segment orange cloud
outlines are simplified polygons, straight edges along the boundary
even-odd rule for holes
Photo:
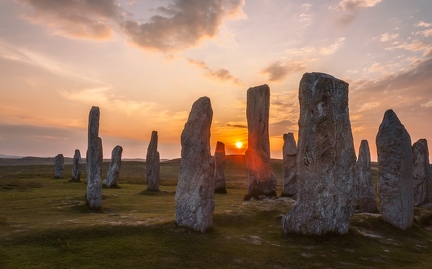
[[[214,70],[209,67],[208,66],[205,62],[192,59],[187,59],[190,64],[197,66],[205,71],[205,75],[208,77],[216,79],[223,82],[231,82],[237,85],[244,86],[245,84],[239,79],[233,76],[228,70],[221,68],[217,70]]]
[[[277,61],[272,63],[267,67],[262,70],[262,74],[267,74],[269,77],[269,81],[273,81],[275,82],[283,80],[284,78],[290,74],[305,70],[306,66],[303,62],[299,61],[293,61],[285,62]]]

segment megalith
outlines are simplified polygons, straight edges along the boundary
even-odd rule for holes
[[[80,181],[81,173],[81,155],[79,150],[77,149],[76,148],[73,158],[72,174],[71,181]]]
[[[102,169],[101,169],[103,157],[102,152],[102,141],[99,136],[99,126],[100,112],[98,107],[93,106],[90,111],[89,115],[88,134],[88,140],[87,165],[87,173],[88,177],[87,186],[87,204],[90,208],[95,209],[99,209],[102,205],[102,187],[101,183],[102,173]]]
[[[64,163],[64,158],[63,154],[57,154],[55,158],[55,174],[54,178],[58,179],[63,177]]]
[[[282,218],[282,229],[284,234],[293,233],[316,235],[331,233],[344,234],[348,232],[350,218],[354,214],[357,200],[356,195],[356,160],[348,108],[348,84],[327,74],[319,73],[305,73],[300,82],[299,92],[300,110],[297,165],[297,185],[298,189],[296,202],[293,208]]]
[[[398,118],[394,111],[390,109],[385,112],[384,117],[379,129],[376,140],[378,159],[378,190],[379,194],[381,211],[383,220],[402,230],[409,228],[413,224],[414,210],[414,193],[411,140],[410,136]]]
[[[283,134],[283,138],[284,142],[282,150],[283,154],[283,163],[282,167],[284,180],[283,181],[283,191],[281,195],[282,196],[295,198],[295,196],[297,193],[296,170],[297,148],[296,141],[295,141],[293,133],[289,133],[287,134]]]
[[[246,111],[248,127],[248,148],[245,153],[245,157],[248,180],[248,192],[243,199],[248,200],[252,198],[259,199],[260,196],[276,196],[276,192],[277,180],[272,171],[270,160],[270,151],[269,132],[268,127],[269,123],[270,89],[268,85],[262,85],[255,87],[249,88],[247,92],[247,106]]]
[[[214,155],[214,163],[215,169],[214,171],[215,193],[219,193],[222,194],[227,193],[226,189],[225,170],[224,172],[225,166],[225,160],[226,156],[225,151],[225,145],[223,142],[217,141],[216,147]]]
[[[117,145],[112,151],[111,156],[111,161],[108,169],[107,176],[103,182],[104,185],[108,187],[114,187],[118,186],[118,180],[120,172],[121,166],[121,160],[123,148],[121,146]]]
[[[419,206],[429,207],[432,202],[432,185],[431,187],[432,182],[431,171],[429,161],[429,156],[427,140],[425,139],[421,139],[414,143],[412,147],[413,169],[414,198],[414,206],[418,207]]]
[[[362,140],[360,146],[359,150],[359,154],[357,162],[357,169],[359,186],[358,191],[358,196],[360,204],[360,211],[364,213],[376,213],[378,212],[376,200],[376,194],[372,179],[371,168],[371,163],[370,150],[369,145],[367,140]]]
[[[181,159],[180,172],[175,197],[175,204],[176,210],[175,217],[175,221],[178,226],[189,228],[196,231],[204,232],[212,226],[213,213],[215,204],[214,199],[214,179],[213,175],[214,169],[213,162],[210,151],[210,130],[213,113],[209,97],[200,97],[193,105],[181,136]]]
[[[158,131],[152,131],[151,138],[150,142],[148,146],[146,158],[146,175],[148,188],[146,189],[149,191],[158,191],[160,183],[160,155],[157,149],[158,145]]]

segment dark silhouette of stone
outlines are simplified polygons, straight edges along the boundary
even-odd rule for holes
[[[386,110],[376,138],[378,158],[378,189],[383,220],[403,230],[409,228],[413,222],[414,213],[413,174],[411,141],[410,136],[396,115],[392,110]]]
[[[64,163],[64,158],[63,154],[57,154],[55,158],[55,174],[54,178],[58,179],[63,177]]]
[[[371,161],[369,145],[367,140],[362,140],[359,151],[359,156],[357,162],[357,166],[359,186],[359,191],[360,211],[364,213],[376,213],[378,212],[376,200],[376,194],[372,179],[371,168]]]
[[[89,115],[88,136],[87,168],[88,179],[87,182],[87,205],[92,209],[100,209],[102,205],[102,184],[101,186],[102,170],[101,168],[102,164],[102,141],[99,137],[99,124],[100,112],[98,107],[93,106],[90,111]]]
[[[269,120],[270,92],[270,88],[266,85],[262,85],[253,88],[249,88],[247,92],[247,106],[246,110],[248,126],[248,148],[245,153],[246,164],[248,179],[248,192],[243,199],[248,200],[252,198],[258,199],[263,196],[276,196],[276,192],[277,180],[271,169],[270,156],[270,148],[268,128]]]
[[[412,147],[413,169],[414,198],[414,206],[418,207],[419,206],[429,207],[432,202],[432,191],[431,187],[432,181],[431,171],[429,161],[429,156],[427,140],[425,139],[421,139],[414,143]]]
[[[222,194],[227,193],[226,188],[225,171],[224,173],[225,165],[225,161],[226,157],[225,150],[225,144],[219,141],[217,141],[216,147],[214,155],[214,162],[215,168],[214,173],[215,189],[215,193],[219,193]]]
[[[80,181],[81,173],[81,155],[79,150],[77,149],[76,149],[73,157],[73,161],[72,174],[71,181]]]
[[[297,178],[298,188],[296,204],[282,219],[282,229],[284,234],[295,233],[318,235],[329,233],[344,234],[348,232],[349,222],[355,211],[357,201],[356,192],[356,159],[349,117],[348,102],[348,84],[327,74],[319,73],[305,73],[300,82],[299,92],[300,110],[297,167]]]
[[[151,138],[147,151],[146,160],[146,169],[147,183],[148,187],[147,190],[152,191],[158,191],[160,182],[160,155],[157,150],[158,142],[158,135],[157,131],[152,131]]]
[[[196,231],[204,232],[212,226],[213,213],[215,204],[214,199],[214,179],[213,175],[214,169],[213,162],[210,151],[210,130],[213,113],[209,97],[200,97],[193,105],[181,136],[181,146],[182,144],[180,173],[175,198],[176,206],[175,221],[178,226],[189,228]]]
[[[118,186],[118,180],[120,172],[121,166],[121,160],[123,148],[121,146],[117,145],[112,151],[111,157],[111,161],[109,166],[106,179],[103,182],[104,185],[108,187],[114,187]]]
[[[282,167],[284,179],[284,184],[283,191],[281,195],[282,196],[295,198],[297,191],[296,172],[297,148],[296,141],[295,141],[293,133],[289,133],[283,135],[284,144],[282,149],[283,153],[283,163]]]

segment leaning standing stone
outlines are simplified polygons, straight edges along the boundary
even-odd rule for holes
[[[296,170],[296,166],[297,146],[294,137],[293,133],[289,133],[287,134],[283,134],[283,138],[284,142],[282,150],[283,152],[283,165],[282,167],[284,179],[284,186],[282,196],[290,197],[294,197],[297,193]]]
[[[58,179],[63,177],[64,163],[64,158],[63,154],[57,154],[55,158],[55,174],[54,178]]]
[[[87,188],[87,203],[89,207],[93,209],[97,209],[101,208],[102,204],[102,189],[101,182],[102,172],[101,168],[102,164],[102,142],[98,135],[99,135],[99,124],[100,112],[98,107],[93,106],[90,111],[89,115],[88,136],[88,147],[87,170],[88,177]]]
[[[297,177],[298,186],[297,201],[293,208],[282,219],[283,234],[294,233],[321,235],[327,233],[336,233],[343,234],[348,233],[349,221],[354,213],[356,205],[356,159],[349,117],[348,102],[348,84],[327,74],[319,73],[305,73],[301,81],[299,91],[300,111],[299,128]]]
[[[428,145],[426,139],[421,139],[414,143],[412,147],[413,169],[414,195],[414,206],[423,206],[428,207],[432,200],[432,191],[431,187],[432,180],[429,159]]]
[[[113,187],[118,186],[118,180],[121,167],[121,160],[123,148],[122,147],[117,145],[112,151],[111,157],[111,161],[109,167],[106,178],[103,182],[104,185],[108,187],[115,186]]]
[[[147,151],[146,160],[146,169],[147,183],[148,187],[147,190],[152,191],[158,191],[160,182],[160,155],[157,150],[158,144],[158,135],[157,131],[152,131],[151,138]]]
[[[219,193],[222,194],[227,193],[226,188],[226,183],[224,170],[225,168],[225,160],[226,156],[225,151],[225,144],[219,141],[217,141],[216,147],[214,155],[215,165],[214,177],[215,185],[215,193]]]
[[[72,176],[71,181],[80,181],[81,173],[81,158],[80,151],[77,149],[76,149],[74,154],[73,161]]]
[[[246,200],[253,198],[259,198],[259,196],[276,196],[276,192],[277,180],[271,169],[270,156],[270,148],[268,126],[269,122],[270,88],[266,85],[262,85],[253,88],[249,88],[247,92],[247,106],[246,110],[248,126],[248,148],[245,153],[245,157],[248,177],[248,192],[244,198]]]
[[[378,158],[378,189],[383,220],[403,230],[408,228],[413,224],[414,210],[413,179],[412,156],[411,141],[410,136],[396,115],[392,110],[386,110],[376,138]]]
[[[367,140],[362,140],[359,151],[359,156],[357,162],[357,166],[359,185],[359,193],[360,207],[360,211],[366,213],[376,213],[378,212],[376,200],[376,194],[373,183],[372,179],[371,168],[371,161],[369,145]]]
[[[198,231],[205,232],[208,228],[212,226],[212,220],[215,203],[214,198],[213,162],[210,151],[210,130],[213,113],[209,97],[200,97],[193,105],[187,122],[181,135],[181,143],[182,147],[180,173],[176,190],[175,199],[176,206],[175,221],[177,225]]]

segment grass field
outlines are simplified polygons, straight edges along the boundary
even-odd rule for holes
[[[215,194],[216,207],[213,220],[214,226],[208,233],[202,234],[177,227],[174,222],[174,195],[180,161],[172,160],[161,164],[161,192],[145,192],[145,164],[141,162],[123,162],[119,182],[121,188],[103,188],[103,212],[89,212],[85,206],[86,184],[68,182],[72,168],[70,164],[65,166],[64,179],[53,179],[54,165],[16,165],[0,166],[0,268],[432,268],[432,231],[428,228],[432,223],[432,212],[424,209],[415,209],[416,217],[414,225],[406,231],[401,231],[382,221],[378,214],[354,214],[348,234],[342,236],[330,235],[318,237],[292,235],[283,237],[281,233],[281,217],[293,206],[294,201],[288,198],[281,198],[246,202],[242,201],[247,189],[246,174],[242,156],[230,156],[226,169],[228,194]],[[278,195],[282,190],[281,160],[273,160],[272,166],[278,179]],[[103,171],[107,171],[108,163],[104,163]],[[376,167],[373,172],[376,180]]]

